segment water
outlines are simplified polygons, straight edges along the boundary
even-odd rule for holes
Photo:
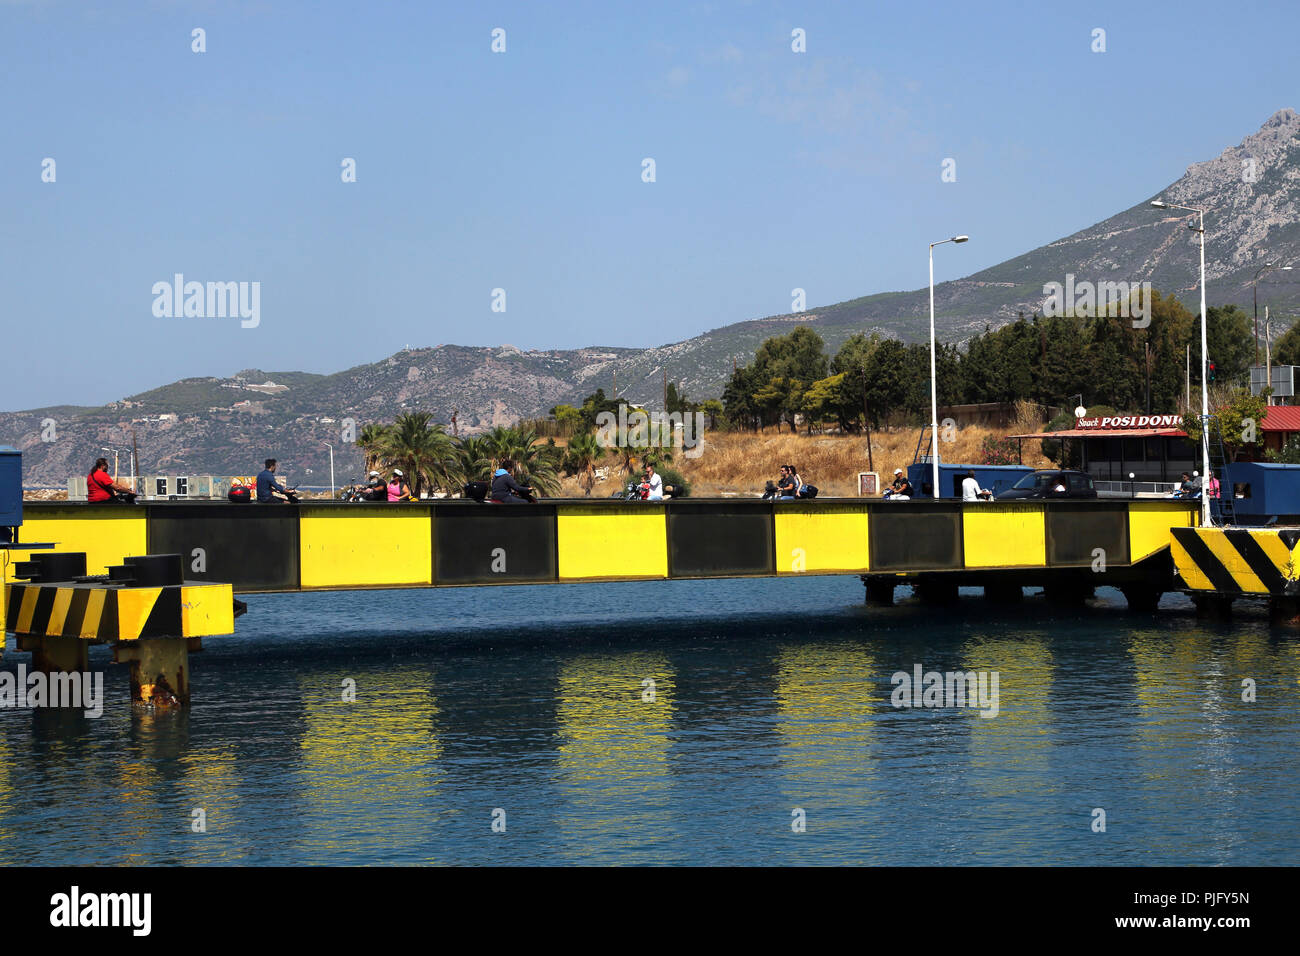
[[[844,577],[251,596],[235,637],[213,639],[193,661],[194,705],[188,714],[143,715],[127,707],[127,670],[95,648],[91,668],[105,671],[106,706],[100,720],[62,712],[0,711],[0,864],[415,864],[1294,864],[1300,861],[1296,744],[1300,737],[1300,638],[1271,634],[1260,611],[1245,610],[1233,624],[1200,625],[1183,597],[1167,596],[1157,617],[1129,617],[1117,593],[1104,590],[1087,610],[1050,612],[1040,597],[1003,610],[969,596],[950,614],[915,606],[864,609],[859,581]],[[1000,712],[988,719],[971,710],[894,709],[890,676],[919,664],[926,669],[998,671]],[[1242,703],[1242,678],[1256,681],[1258,701]],[[1106,812],[1106,833],[1092,832],[1094,807]],[[30,656],[9,650],[3,664],[11,670]],[[192,832],[195,810],[205,812],[207,832]],[[506,833],[491,830],[496,808],[504,811]],[[356,681],[356,702],[342,701],[345,681]],[[806,831],[792,831],[799,810]]]

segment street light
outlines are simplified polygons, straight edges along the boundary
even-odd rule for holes
[[[1253,279],[1254,323],[1255,357],[1255,366],[1259,368],[1258,331],[1258,302],[1257,295],[1259,278],[1265,273],[1274,269],[1281,271],[1292,271],[1292,266],[1283,266],[1279,267],[1273,264],[1266,264],[1255,272]]]
[[[1201,420],[1202,436],[1202,471],[1207,477],[1201,497],[1201,526],[1210,526],[1210,500],[1208,492],[1208,478],[1210,474],[1208,426],[1209,422],[1207,369],[1208,363],[1205,261],[1204,209],[1169,203],[1154,199],[1149,205],[1161,209],[1172,208],[1195,212],[1198,216],[1198,227],[1188,227],[1198,233],[1200,238],[1200,295],[1201,317],[1201,380],[1202,402]]]
[[[935,246],[948,242],[963,243],[969,240],[969,236],[961,235],[929,244],[929,294],[930,316],[930,354],[932,405],[932,456],[932,477],[933,495],[937,500],[940,496],[939,477],[939,458],[937,442],[937,403],[934,288],[933,250]]]
[[[335,483],[333,456],[333,447],[331,443],[325,442],[321,442],[329,449],[331,489],[331,499],[333,499],[335,491]]]

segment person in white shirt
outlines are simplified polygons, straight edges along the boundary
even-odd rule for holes
[[[989,498],[991,493],[986,490],[981,489],[974,475],[974,471],[968,471],[962,482],[962,497],[963,501],[977,501]]]
[[[663,500],[664,495],[662,478],[654,470],[652,465],[647,464],[645,467],[645,476],[643,482],[643,487],[648,489],[646,496],[646,500]]]

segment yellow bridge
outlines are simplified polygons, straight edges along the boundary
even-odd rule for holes
[[[1083,570],[1123,580],[1126,572],[1169,550],[1171,529],[1195,526],[1195,504],[1156,500],[981,502],[831,500],[777,503],[754,500],[682,500],[663,503],[559,500],[528,506],[485,505],[462,501],[380,504],[233,505],[226,502],[129,505],[26,504],[23,538],[54,542],[58,550],[86,552],[91,575],[131,555],[174,553],[184,556],[186,583],[222,582],[241,592],[420,587],[652,579],[837,574],[909,576],[1019,571],[1026,582],[1049,579],[1056,572]]]

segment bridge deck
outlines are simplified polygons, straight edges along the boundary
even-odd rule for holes
[[[230,583],[238,592],[314,590],[815,574],[896,574],[1093,568],[1100,554],[1109,568],[1127,568],[1170,547],[1171,529],[1194,527],[1197,506],[1176,501],[1122,500],[980,503],[835,499],[780,503],[760,500],[694,499],[658,503],[563,499],[527,506],[494,506],[462,501],[380,504],[237,505],[224,502],[157,502],[132,506],[55,503],[26,503],[22,539],[55,542],[59,551],[86,551],[91,575],[132,555],[180,553],[186,557],[186,581]],[[28,557],[21,549],[10,553],[4,580],[11,580],[12,562]]]

